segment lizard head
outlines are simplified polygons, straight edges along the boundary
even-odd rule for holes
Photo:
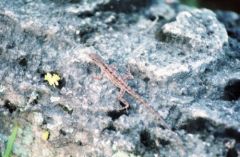
[[[102,59],[98,54],[94,53],[89,53],[88,55],[92,61],[93,60],[95,63],[99,63],[103,62]]]

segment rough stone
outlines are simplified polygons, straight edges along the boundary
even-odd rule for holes
[[[206,9],[194,9],[177,3],[169,4],[156,0],[147,1],[143,0],[103,0],[99,1],[79,0],[23,0],[13,1],[1,0],[0,5],[0,123],[0,152],[4,151],[6,143],[15,122],[19,123],[20,129],[17,136],[13,151],[14,156],[24,157],[87,156],[95,157],[128,156],[150,157],[154,156],[189,157],[199,156],[204,157],[214,156],[225,157],[239,152],[240,136],[240,105],[239,82],[240,78],[239,43],[239,15],[235,13],[219,11],[215,13]],[[131,108],[123,112],[118,112],[122,105],[117,99],[118,91],[114,85],[104,77],[101,81],[93,78],[100,73],[100,69],[86,56],[90,52],[95,52],[102,56],[106,62],[117,69],[120,74],[124,75],[129,67],[134,79],[128,81],[129,85],[143,97],[165,120],[171,126],[172,130],[163,129],[152,113],[126,94],[124,98],[130,103]],[[49,85],[44,79],[44,75],[49,72],[58,74],[61,78],[58,88]],[[48,140],[44,140],[40,137],[46,129],[50,135]]]

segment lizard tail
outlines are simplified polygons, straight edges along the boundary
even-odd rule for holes
[[[157,118],[157,119],[164,128],[172,131],[171,127],[167,124],[160,114],[151,106],[135,92],[131,92],[130,94],[136,98],[137,102],[141,104],[152,113],[155,115],[153,116]],[[176,144],[180,149],[178,150],[179,152],[180,157],[185,157],[185,151],[182,141],[177,133],[174,133],[174,137],[176,140]]]
[[[139,99],[137,99],[138,103],[140,103],[141,104],[153,113],[156,118],[157,116],[157,118],[160,122],[160,123],[165,129],[172,130],[170,126],[169,126],[158,112],[143,99],[138,95],[138,94],[134,96]],[[174,133],[173,135],[176,140],[176,144],[180,149],[178,150],[179,152],[180,157],[185,157],[185,151],[182,141],[177,133]]]
[[[136,93],[134,92],[135,93],[130,93],[136,98],[137,102],[141,104],[146,108],[153,114],[154,114],[155,118],[156,116],[158,121],[159,120],[161,125],[166,129],[172,130],[171,129],[171,128],[165,121],[159,113],[143,99]]]

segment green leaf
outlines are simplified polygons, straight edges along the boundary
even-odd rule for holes
[[[198,7],[199,5],[197,0],[181,0],[182,3],[188,5],[192,7]]]
[[[3,157],[10,157],[12,152],[13,147],[17,134],[17,132],[19,128],[18,124],[16,124],[13,129],[12,133],[11,134],[8,138],[7,146],[5,151]]]

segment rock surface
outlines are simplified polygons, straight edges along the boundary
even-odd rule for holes
[[[162,1],[152,0],[101,0],[97,1],[81,0],[23,0],[13,1],[1,0],[0,5],[0,105],[0,151],[3,152],[6,147],[6,142],[16,121],[20,126],[12,154],[19,157],[64,157],[68,156],[77,157],[89,156],[94,157],[128,156],[135,157],[151,157],[156,156],[177,157],[181,156],[192,157],[200,156],[205,157],[238,157],[240,150],[240,58],[240,17],[237,13],[219,11],[215,13],[206,9],[194,9],[178,4],[166,4]],[[143,97],[166,121],[173,130],[163,129],[153,114],[128,95],[124,96],[131,105],[129,110],[122,112],[117,112],[121,107],[121,103],[117,100],[118,90],[106,77],[99,81],[93,78],[100,73],[98,67],[86,56],[90,52],[95,52],[102,56],[107,63],[114,65],[120,74],[124,75],[129,67],[134,79],[128,81],[129,85]],[[48,84],[44,77],[47,73],[59,75],[61,79],[55,87]],[[50,137],[45,138],[48,132]]]

